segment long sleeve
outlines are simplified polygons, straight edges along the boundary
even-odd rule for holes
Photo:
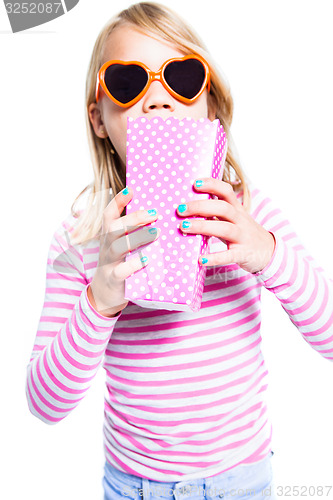
[[[302,244],[289,222],[273,204],[271,200],[262,196],[256,189],[253,194],[255,202],[255,209],[252,215],[262,225],[274,235],[276,242],[275,250],[271,260],[265,268],[256,275],[266,289],[273,293],[277,298],[293,323],[302,335],[305,341],[322,356],[328,359],[333,360],[333,282],[325,276],[323,269],[319,267]]]
[[[66,417],[84,397],[101,363],[115,324],[121,314],[113,318],[107,318],[101,315],[92,308],[87,297],[88,282],[85,272],[81,246],[70,246],[68,224],[66,220],[55,233],[51,243],[47,262],[45,299],[31,356],[27,369],[26,394],[30,412],[46,423],[54,424]]]

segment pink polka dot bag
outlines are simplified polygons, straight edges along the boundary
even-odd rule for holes
[[[199,257],[205,253],[209,253],[209,240],[207,236],[195,234],[185,234],[177,227],[184,218],[177,215],[177,205],[196,199],[207,199],[212,198],[208,193],[197,193],[193,187],[194,181],[203,177],[211,177],[222,179],[223,170],[227,149],[226,135],[218,119],[212,122],[208,119],[195,120],[191,118],[181,120],[171,117],[165,120],[160,117],[149,119],[143,117],[136,119],[128,118],[127,127],[127,141],[126,174],[127,185],[133,189],[134,195],[126,210],[126,214],[139,210],[157,209],[159,216],[154,226],[161,229],[161,234],[153,243],[137,249],[125,258],[131,258],[137,253],[148,256],[148,265],[125,280],[125,299],[143,307],[181,311],[196,311],[200,309],[206,270],[199,262]]]

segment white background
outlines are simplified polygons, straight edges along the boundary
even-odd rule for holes
[[[1,451],[7,465],[1,472],[0,496],[4,499],[65,500],[89,500],[102,499],[103,452],[102,441],[104,370],[99,371],[87,396],[67,419],[55,426],[48,426],[29,414],[24,392],[26,367],[30,357],[44,296],[46,257],[53,232],[69,212],[73,199],[93,179],[84,121],[84,91],[86,70],[94,42],[100,30],[112,15],[131,3],[123,0],[81,0],[79,4],[65,16],[26,32],[11,34],[3,3],[0,3],[1,103],[1,286],[2,290],[1,367]],[[168,0],[168,4],[185,17],[200,34],[230,83],[235,104],[234,120],[232,130],[243,167],[250,178],[281,207],[313,256],[333,278],[332,245],[333,124],[332,21],[332,1],[279,0],[227,0],[196,2],[192,0]],[[273,428],[273,465],[276,485],[332,485],[333,413],[331,399],[333,378],[332,365],[307,345],[273,296],[266,292],[263,296],[263,350],[269,372],[269,405]]]

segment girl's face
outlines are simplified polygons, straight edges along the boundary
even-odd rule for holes
[[[100,88],[100,98],[97,104],[92,102],[89,107],[89,117],[97,136],[105,138],[107,134],[124,164],[126,163],[126,147],[127,117],[136,118],[144,116],[150,119],[155,116],[159,116],[165,119],[171,116],[181,119],[188,117],[196,119],[203,118],[215,119],[215,110],[208,107],[207,98],[207,88],[196,101],[191,104],[186,104],[172,97],[159,81],[153,81],[145,95],[139,101],[129,108],[122,108],[109,99]],[[142,62],[153,71],[158,71],[164,62],[170,58],[181,57],[185,55],[179,49],[163,40],[157,40],[142,33],[128,25],[117,28],[109,37],[104,48],[102,64],[112,59],[128,61],[134,60]]]

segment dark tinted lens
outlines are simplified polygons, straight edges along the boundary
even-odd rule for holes
[[[129,65],[113,64],[106,69],[104,78],[106,86],[113,97],[122,103],[127,103],[134,99],[143,89],[147,83],[148,79],[148,76],[145,70],[141,67],[137,65]]]
[[[196,59],[187,59],[183,61],[174,61],[168,64],[164,71],[164,77],[170,87],[178,94],[186,98],[191,99],[197,95],[201,89],[205,78],[205,69],[202,63]]]

